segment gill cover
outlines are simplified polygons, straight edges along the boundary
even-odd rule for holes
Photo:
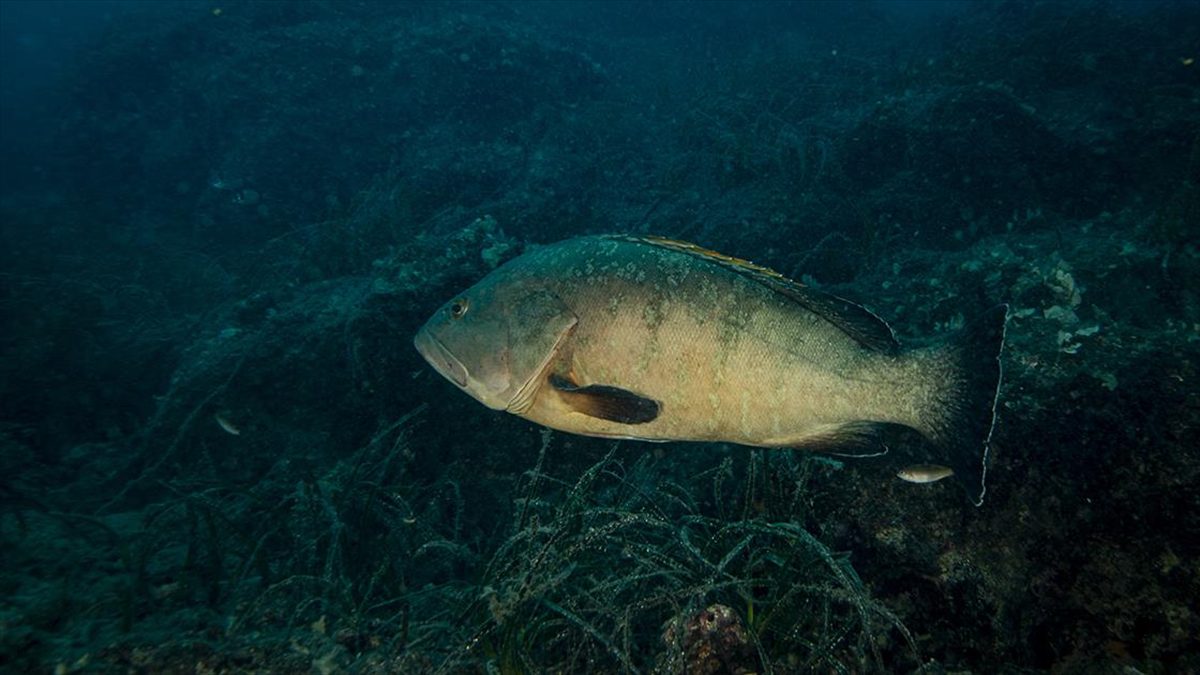
[[[536,289],[522,295],[516,300],[508,313],[507,327],[508,331],[507,339],[509,370],[513,383],[518,386],[507,406],[508,411],[519,414],[528,409],[539,386],[545,379],[542,375],[548,368],[578,320],[577,316],[556,294],[544,289]]]

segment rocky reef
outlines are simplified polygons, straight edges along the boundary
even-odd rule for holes
[[[40,672],[775,672],[1190,672],[1200,669],[1200,433],[1200,133],[1200,13],[1190,4],[987,2],[917,17],[884,4],[439,3],[184,3],[117,16],[28,114],[54,123],[3,142],[7,171],[0,197],[0,575],[0,669]],[[906,347],[943,338],[995,303],[1012,307],[985,504],[974,508],[949,481],[918,485],[896,479],[893,462],[705,444],[650,445],[558,435],[480,406],[429,371],[411,345],[412,333],[442,301],[530,246],[597,231],[654,234],[691,240],[865,304],[893,326]]]

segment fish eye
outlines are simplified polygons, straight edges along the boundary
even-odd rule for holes
[[[456,319],[461,318],[467,312],[468,306],[468,301],[464,298],[459,298],[452,302],[449,307],[449,311],[452,317]]]

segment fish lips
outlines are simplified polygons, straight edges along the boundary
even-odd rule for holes
[[[468,377],[466,368],[426,328],[422,328],[414,338],[414,346],[432,367],[449,380],[453,382],[463,389],[467,388]]]

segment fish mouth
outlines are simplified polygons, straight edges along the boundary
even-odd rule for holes
[[[426,328],[422,328],[414,338],[414,345],[417,350],[435,370],[462,388],[467,388],[467,370]]]

